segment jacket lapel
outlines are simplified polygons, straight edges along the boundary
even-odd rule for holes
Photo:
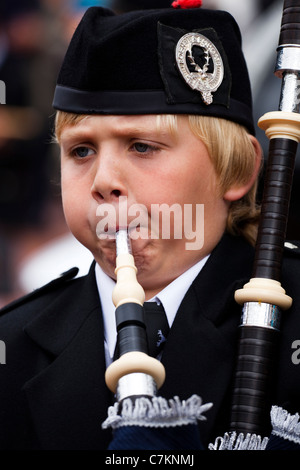
[[[51,364],[26,383],[24,387],[35,428],[43,449],[65,449],[69,450],[92,449],[105,449],[111,438],[110,433],[101,429],[102,422],[106,419],[108,407],[111,403],[111,395],[105,384],[104,378],[105,368],[104,341],[102,318],[100,304],[94,274],[94,264],[88,277],[74,282],[73,287],[68,289],[68,294],[55,299],[41,315],[25,327],[25,331],[40,348],[52,355],[54,359]]]
[[[207,421],[199,423],[203,444],[207,446],[210,435],[221,435],[218,428],[229,418],[225,416],[229,409],[230,384],[234,366],[237,340],[238,326],[240,320],[241,308],[234,300],[234,293],[236,289],[242,287],[249,279],[253,255],[253,249],[244,242],[226,235],[211,255],[208,261],[196,279],[183,300],[169,334],[165,347],[162,360],[166,369],[166,381],[159,393],[169,399],[177,394],[180,398],[185,399],[196,393],[202,397],[204,403],[212,402],[214,406],[206,413]],[[226,423],[225,431],[228,431],[228,423]]]

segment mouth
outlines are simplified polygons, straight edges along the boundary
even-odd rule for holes
[[[135,202],[129,204],[126,196],[120,197],[117,205],[105,203],[97,205],[96,216],[99,217],[96,227],[96,234],[99,239],[103,240],[115,240],[117,232],[121,230],[127,231],[128,235],[133,239],[142,238],[149,238],[149,234],[152,230],[148,230],[150,215],[148,212],[147,207],[142,204],[139,204]]]
[[[148,226],[140,224],[137,224],[133,226],[127,225],[129,226],[116,226],[110,227],[108,224],[100,230],[97,225],[96,230],[97,237],[101,240],[115,240],[117,232],[123,231],[127,233],[129,237],[133,240],[142,239],[149,239],[149,233]]]

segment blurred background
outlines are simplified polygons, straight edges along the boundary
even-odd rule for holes
[[[44,284],[75,265],[80,268],[79,275],[87,273],[92,259],[91,254],[72,237],[64,220],[60,197],[59,150],[52,142],[54,111],[51,106],[57,74],[70,39],[85,9],[90,6],[107,6],[117,13],[135,9],[169,7],[172,0],[1,0],[0,9],[0,79],[5,83],[6,105],[0,105],[0,307],[20,296]],[[231,12],[239,24],[243,35],[243,46],[252,82],[255,120],[268,111],[277,110],[280,92],[280,80],[273,75],[280,24],[283,0],[203,0],[203,8],[222,9]],[[300,239],[300,225],[298,211],[300,181],[300,162],[297,158],[287,238],[294,240]],[[268,151],[268,141],[263,132],[258,129],[257,134],[266,158]]]

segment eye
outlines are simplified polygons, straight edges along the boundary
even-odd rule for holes
[[[151,145],[147,143],[143,142],[135,142],[134,144],[133,142],[131,149],[138,154],[148,155],[155,152],[159,150],[155,145]]]
[[[82,159],[90,156],[94,154],[95,153],[94,150],[88,147],[84,146],[80,146],[72,150],[72,155],[80,159]]]
[[[136,142],[133,146],[136,151],[140,153],[144,153],[148,151],[150,147],[148,146],[150,145],[140,142]]]

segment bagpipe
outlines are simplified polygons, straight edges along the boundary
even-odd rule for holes
[[[285,0],[284,2],[275,73],[282,81],[278,111],[270,112],[261,117],[258,123],[270,140],[269,151],[252,276],[249,282],[235,293],[235,300],[243,306],[239,333],[237,363],[235,371],[229,431],[209,446],[209,450],[239,450],[300,449],[300,426],[298,414],[290,415],[286,410],[272,405],[271,400],[272,379],[276,366],[276,355],[280,333],[281,312],[291,307],[292,301],[281,285],[281,271],[297,145],[300,139],[300,2],[296,0]],[[116,308],[116,317],[119,351],[119,358],[110,365],[106,372],[107,387],[116,395],[115,405],[109,408],[107,420],[103,424],[104,429],[110,427],[114,430],[114,437],[110,445],[110,450],[135,449],[148,449],[199,450],[203,449],[197,429],[197,420],[206,419],[204,414],[213,404],[204,404],[197,394],[182,402],[177,396],[168,401],[156,395],[164,380],[165,372],[161,362],[148,355],[146,331],[143,311],[144,291],[137,281],[134,260],[131,251],[128,231],[121,230],[116,236],[117,258],[117,282],[113,297]],[[270,421],[273,429],[270,436],[263,424]]]
[[[204,414],[213,404],[203,404],[201,399],[198,395],[191,396],[188,400],[180,401],[177,396],[170,400],[157,396],[157,390],[163,385],[165,378],[165,370],[162,364],[158,359],[149,356],[144,310],[144,292],[136,277],[137,271],[131,251],[130,234],[125,230],[119,230],[116,235],[116,270],[117,281],[113,293],[113,299],[116,309],[116,317],[118,358],[107,368],[105,378],[107,386],[116,395],[116,402],[108,411],[108,417],[103,424],[104,429],[110,427],[114,430],[114,438],[109,447],[110,450],[137,449],[141,450],[150,449],[202,449],[197,427],[197,420],[205,419]]]

